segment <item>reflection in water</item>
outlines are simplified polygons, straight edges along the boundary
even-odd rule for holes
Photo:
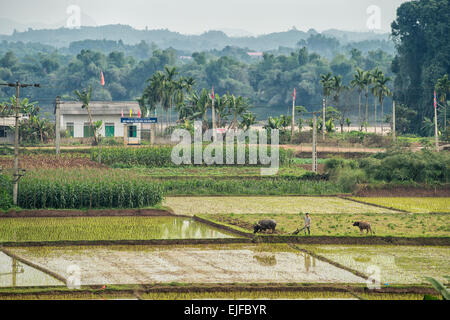
[[[257,255],[254,255],[253,257],[260,265],[265,266],[274,266],[278,263],[277,262],[275,255],[271,254],[267,254],[261,253]]]
[[[56,279],[40,271],[21,263],[15,259],[8,256],[2,252],[0,252],[0,287],[11,287],[34,286],[50,286],[63,285],[63,283]]]
[[[151,218],[153,223],[152,226],[152,239],[184,239],[227,238],[232,238],[233,236],[196,221],[192,219],[167,217],[160,217],[156,218]]]
[[[304,259],[305,268],[306,272],[309,272],[311,268],[311,263],[312,261],[312,266],[314,270],[316,266],[316,259],[315,257],[308,254],[308,253],[305,252],[303,253]]]

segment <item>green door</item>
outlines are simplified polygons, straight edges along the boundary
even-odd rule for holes
[[[115,135],[115,128],[114,124],[106,124],[105,127],[105,136],[108,137],[114,137]]]
[[[67,123],[67,131],[70,137],[73,138],[74,136],[74,124],[72,123]]]
[[[132,125],[133,126],[128,126],[128,137],[131,138],[136,138],[137,136],[137,127]]]

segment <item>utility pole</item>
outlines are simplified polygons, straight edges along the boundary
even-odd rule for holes
[[[60,153],[60,129],[61,131],[60,124],[60,98],[58,95],[55,100],[55,144],[56,154],[59,155]]]
[[[215,117],[215,99],[214,86],[213,86],[211,95],[212,103],[212,118],[213,136],[213,142],[216,142],[216,135],[217,131]]]
[[[439,152],[439,146],[438,135],[438,131],[437,114],[437,107],[435,104],[434,110],[434,114],[435,130],[435,141],[436,151]]]
[[[13,185],[13,201],[14,205],[17,205],[18,189],[18,181],[23,175],[24,170],[21,170],[21,173],[19,173],[18,161],[19,155],[19,121],[20,99],[20,88],[33,87],[40,88],[40,84],[24,84],[17,81],[14,83],[0,83],[0,86],[16,87],[16,95],[15,118],[15,129],[14,152],[14,162]]]
[[[395,102],[393,99],[392,116],[392,121],[393,121],[392,125],[393,133],[393,137],[394,143],[396,140],[396,112],[395,114],[396,106]]]
[[[295,124],[295,107],[296,93],[296,89],[294,88],[293,98],[292,109],[291,126],[291,142],[294,136]]]
[[[327,99],[323,98],[323,104],[322,111],[323,115],[322,120],[323,124],[322,122],[322,140],[325,141],[325,124],[326,120],[325,122],[326,116],[326,100]]]
[[[316,173],[317,173],[317,123],[316,112],[314,112],[313,115],[313,129],[312,148],[312,171]]]

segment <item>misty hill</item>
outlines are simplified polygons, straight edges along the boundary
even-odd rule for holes
[[[165,29],[155,30],[138,30],[126,25],[118,25],[93,26],[87,26],[76,29],[61,28],[57,29],[41,29],[37,30],[31,29],[22,32],[14,31],[12,35],[0,35],[0,41],[5,40],[9,42],[31,42],[49,45],[59,48],[69,47],[72,42],[87,40],[106,40],[121,41],[127,45],[135,45],[143,41],[154,44],[163,49],[172,47],[177,49],[191,52],[217,49],[220,50],[227,46],[246,48],[259,51],[275,50],[281,47],[295,48],[300,40],[307,40],[311,34],[318,33],[313,30],[306,32],[294,29],[288,31],[256,36],[236,37],[230,37],[222,31],[209,31],[199,35],[186,35]],[[334,37],[344,44],[356,41],[388,41],[390,35],[386,34],[349,32],[345,31],[329,30],[321,34]]]

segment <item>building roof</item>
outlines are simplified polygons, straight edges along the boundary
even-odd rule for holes
[[[14,126],[15,124],[15,116],[0,116],[0,126]],[[27,117],[25,117],[21,114],[18,115],[20,116],[19,120],[22,121],[25,119],[28,119],[28,115]]]
[[[125,115],[130,112],[130,108],[135,114],[139,109],[140,110],[138,102],[134,101],[113,102],[107,101],[91,101],[89,105],[92,115],[121,115],[122,111]],[[60,109],[61,115],[87,115],[87,110],[83,109],[81,103],[76,101],[70,101],[65,102],[61,102]]]

